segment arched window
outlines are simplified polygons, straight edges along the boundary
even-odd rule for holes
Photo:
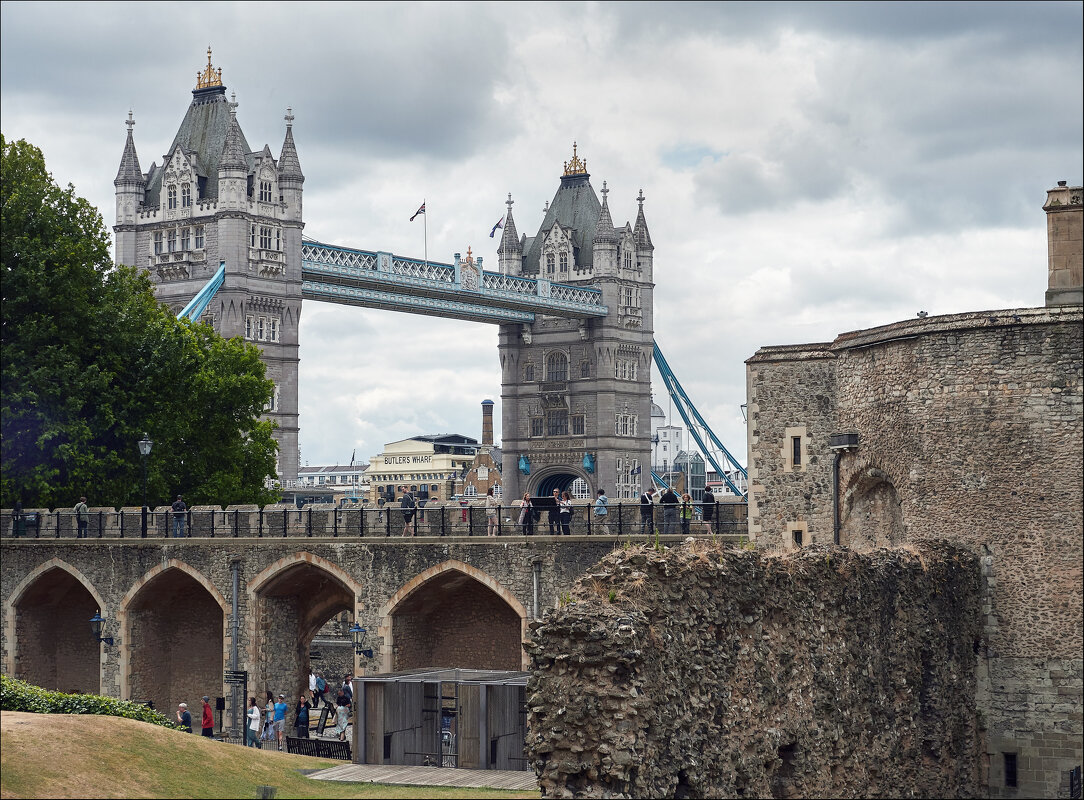
[[[270,181],[260,181],[260,185],[259,198],[261,202],[271,202],[272,194],[272,185]]]
[[[524,382],[534,382],[534,364],[526,364],[524,368]]]
[[[190,208],[192,204],[191,189],[190,184],[184,183],[181,188],[181,202],[183,208]]]
[[[167,209],[176,209],[177,205],[177,187],[174,185],[169,185],[167,191]]]
[[[560,252],[560,272],[568,272],[568,256],[567,252]]]
[[[627,270],[632,268],[632,255],[630,251],[625,251],[624,256],[624,266]]]
[[[181,229],[180,234],[180,249],[183,251],[187,251],[191,249],[190,228],[186,227]]]
[[[548,274],[553,274],[555,270],[555,261],[553,252],[546,255],[546,270]]]
[[[564,382],[568,380],[568,362],[567,358],[563,352],[557,351],[547,355],[546,366],[546,380],[550,382]]]

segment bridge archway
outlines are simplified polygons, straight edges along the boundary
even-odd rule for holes
[[[296,699],[296,693],[308,687],[307,675],[310,668],[310,647],[315,636],[332,617],[345,611],[354,616],[359,588],[351,576],[332,562],[310,553],[295,553],[271,564],[249,582],[252,626],[251,639],[255,661],[252,693],[268,691]],[[342,675],[323,675],[330,686],[336,686]],[[352,651],[350,672],[354,672]]]
[[[140,701],[152,701],[156,709],[169,716],[180,702],[187,702],[194,718],[198,718],[201,696],[219,696],[222,690],[225,659],[225,633],[228,607],[225,599],[213,584],[197,570],[176,559],[169,559],[146,573],[125,595],[118,614],[122,633],[120,644],[122,698]]]
[[[383,672],[430,667],[473,669],[526,670],[527,658],[522,646],[527,620],[526,610],[516,597],[491,576],[461,561],[449,560],[424,571],[403,586],[380,611],[381,623],[378,630],[383,642],[381,657]]]
[[[89,621],[96,611],[108,612],[101,597],[87,578],[76,568],[59,559],[52,559],[34,569],[16,588],[5,611],[9,657],[6,673],[35,685],[67,692],[101,693],[103,646],[92,637]]]
[[[905,543],[905,529],[901,505],[895,486],[888,475],[879,469],[872,467],[860,472],[853,477],[842,498],[840,542],[855,549],[870,549],[880,547],[893,547]]]
[[[582,479],[587,483],[590,491],[590,481],[578,473],[559,469],[550,472],[540,473],[536,479],[535,489],[530,493],[534,496],[546,497],[552,495],[553,490],[556,489],[561,492],[568,491],[572,494],[572,485],[575,480]]]

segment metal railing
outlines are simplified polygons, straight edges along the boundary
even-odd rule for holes
[[[408,510],[397,505],[337,507],[327,504],[300,507],[191,508],[184,513],[183,534],[175,537],[174,513],[164,506],[147,512],[146,538],[306,538],[489,537],[491,529],[484,504],[461,505],[436,502]],[[521,524],[519,505],[498,507],[492,530],[494,536],[603,536],[618,537],[663,535],[736,536],[746,535],[745,504],[717,504],[715,518],[709,522],[701,519],[701,504],[696,504],[691,519],[682,520],[680,507],[669,514],[660,506],[652,506],[650,516],[643,516],[639,503],[610,503],[605,517],[598,517],[587,503],[576,505],[570,519],[563,522],[558,514],[552,520],[548,511],[536,512],[537,519]],[[79,531],[74,510],[28,510],[17,516],[10,508],[0,510],[0,538],[76,539]],[[140,508],[91,509],[86,532],[87,539],[142,539],[142,514]]]

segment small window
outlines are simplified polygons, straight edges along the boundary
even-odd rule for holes
[[[632,268],[632,254],[628,251],[624,251],[624,266],[627,270]]]
[[[571,429],[572,435],[580,436],[585,435],[585,415],[575,415],[571,417]]]
[[[245,339],[252,339],[253,333],[253,316],[246,316],[245,327]]]
[[[794,529],[792,532],[792,538],[795,546],[800,547],[803,545],[803,531],[800,529]]]
[[[568,256],[567,252],[560,252],[560,271],[564,272],[568,272]]]
[[[260,181],[260,191],[259,198],[261,202],[271,202],[272,196],[272,185],[270,181]]]
[[[263,341],[265,337],[265,318],[261,316],[256,321],[256,340]]]
[[[526,364],[524,370],[524,382],[534,382],[534,369],[533,364]]]
[[[167,232],[167,248],[168,252],[175,252],[177,247],[177,233],[174,229]]]
[[[275,245],[274,249],[277,251],[281,251],[281,229],[275,227]]]
[[[801,436],[791,436],[792,452],[792,462],[793,466],[801,466],[802,462],[801,445]]]
[[[530,430],[531,428],[530,436],[535,438],[544,436],[543,417],[533,417],[530,421]]]
[[[161,231],[160,231],[154,233],[153,242],[154,255],[160,255],[163,251],[163,235]]]
[[[271,318],[268,322],[268,337],[270,341],[277,342],[279,338],[278,325],[278,318]]]
[[[204,249],[204,226],[197,226],[195,229],[195,249],[200,250]]]
[[[257,228],[254,223],[250,228],[250,247],[255,248],[256,244]]]
[[[1015,788],[1018,786],[1017,774],[1017,753],[1003,753],[1004,773],[1004,784],[1006,787]]]
[[[581,378],[590,378],[590,362],[585,360],[581,362]]]
[[[555,271],[555,261],[554,254],[550,253],[546,255],[546,270],[548,274],[553,274]]]
[[[270,227],[260,227],[260,248],[266,250],[271,249],[271,237],[272,235]]]
[[[555,410],[546,413],[546,430],[548,436],[567,436],[569,428],[568,423],[568,413],[564,410]]]
[[[183,251],[187,251],[191,249],[191,245],[190,228],[185,227],[181,229],[180,238],[180,249]]]
[[[182,184],[181,191],[181,203],[183,208],[190,208],[192,204],[191,189],[190,184]]]
[[[547,374],[546,379],[551,382],[564,382],[568,380],[568,361],[564,353],[558,351],[547,356],[546,365]]]
[[[176,209],[177,205],[177,187],[174,185],[170,185],[167,190],[167,209]]]

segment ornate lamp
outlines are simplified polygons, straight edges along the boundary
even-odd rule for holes
[[[363,628],[355,621],[354,625],[349,630],[352,636],[355,654],[369,658],[373,658],[373,649],[365,647],[367,636],[367,630]]]
[[[154,442],[149,438],[146,432],[141,440],[138,442],[138,446],[142,461],[143,483],[143,498],[141,520],[141,536],[145,539],[147,532],[147,509],[146,494],[147,472],[147,459],[151,451]]]
[[[112,637],[105,637],[101,636],[105,620],[100,616],[100,610],[96,610],[95,616],[90,619],[93,635],[99,643],[104,642],[110,646],[114,646],[114,641]]]

